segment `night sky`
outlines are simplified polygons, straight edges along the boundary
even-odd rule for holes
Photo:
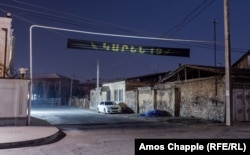
[[[225,63],[224,48],[224,11],[223,0],[104,0],[32,0],[1,0],[0,3],[1,16],[5,16],[6,12],[12,13],[12,25],[14,29],[15,40],[14,61],[15,69],[23,66],[30,67],[30,43],[29,38],[31,25],[38,25],[88,32],[93,32],[96,34],[79,33],[60,30],[55,30],[37,27],[32,29],[33,69],[33,75],[49,73],[56,73],[71,77],[71,76],[82,81],[93,79],[97,77],[97,60],[99,63],[99,74],[100,78],[109,80],[120,78],[132,77],[174,70],[181,64],[212,65],[220,63],[223,67]],[[250,26],[250,16],[249,11],[250,1],[244,0],[240,1],[234,0],[229,0],[231,49],[231,56],[232,64],[238,60],[241,56],[249,50]],[[75,49],[67,48],[67,41],[69,38],[73,39],[86,40],[100,42],[107,42],[132,45],[137,45],[153,47],[184,48],[190,49],[190,57],[167,56],[140,54],[133,53],[111,52],[97,50]],[[141,36],[151,38],[167,38],[173,40],[147,39],[141,39],[130,37],[115,37],[114,35]],[[214,46],[214,34],[216,34],[216,49]],[[216,19],[217,23],[214,25],[213,20]],[[98,35],[95,33],[104,34],[110,35]],[[214,54],[216,50],[216,62]]]

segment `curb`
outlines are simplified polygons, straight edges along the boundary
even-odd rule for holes
[[[42,138],[35,139],[31,140],[16,142],[0,143],[0,149],[8,149],[15,148],[26,147],[37,146],[49,144],[56,142],[60,140],[66,136],[66,135],[62,130],[58,130],[57,132],[49,136]]]

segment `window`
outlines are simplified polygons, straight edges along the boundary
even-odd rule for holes
[[[114,99],[116,102],[120,102],[123,101],[123,89],[119,89],[118,91],[118,89],[114,91]]]
[[[119,101],[123,101],[123,90],[121,88],[119,91]]]
[[[118,98],[118,90],[114,90],[114,99],[115,101],[119,101]]]
[[[115,103],[113,102],[105,102],[105,105],[115,105]]]

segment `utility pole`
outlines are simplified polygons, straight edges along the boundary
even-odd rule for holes
[[[217,104],[217,75],[216,71],[217,65],[217,60],[215,59],[217,59],[216,44],[216,26],[217,20],[215,19],[213,20],[214,32],[214,61],[215,75],[215,100]]]
[[[216,68],[217,64],[216,65],[217,62],[217,56],[216,45],[217,47],[216,42],[216,28],[217,20],[215,19],[213,20],[214,34],[214,65]]]
[[[225,108],[226,116],[225,114],[226,120],[226,124],[227,126],[231,126],[231,103],[232,99],[231,94],[232,94],[231,85],[231,67],[230,42],[230,38],[229,15],[229,0],[224,0],[224,26],[225,44],[225,88],[226,90],[225,94],[226,98]]]
[[[69,105],[70,106],[72,106],[72,95],[73,85],[73,81],[74,79],[73,78],[74,74],[72,74],[71,78],[70,91]]]
[[[97,77],[96,81],[97,79],[96,84],[96,104],[100,103],[99,102],[99,97],[100,93],[99,86],[99,60],[97,60]]]

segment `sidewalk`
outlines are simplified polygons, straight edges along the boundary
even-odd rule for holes
[[[61,130],[57,128],[52,126],[46,122],[32,117],[31,120],[31,126],[4,126],[0,127],[0,149],[4,149],[15,148],[20,147],[35,146],[53,143],[63,138],[65,135]]]
[[[5,149],[23,147],[29,147],[50,144],[60,140],[66,136],[66,135],[63,131],[43,120],[37,118],[31,117],[31,126],[4,126],[0,127],[0,149]],[[250,138],[245,134],[249,135],[250,127],[250,123],[235,123],[231,127],[227,127],[222,123],[208,121],[204,120],[188,118],[184,118],[162,117],[140,117],[136,114],[125,114],[120,116],[134,119],[139,122],[143,120],[144,121],[153,123],[156,122],[169,123],[169,125],[179,125],[184,127],[186,125],[190,125],[207,127],[211,127],[215,128],[208,133],[212,135],[217,134],[218,131],[223,130],[227,130],[229,137],[241,137]]]

